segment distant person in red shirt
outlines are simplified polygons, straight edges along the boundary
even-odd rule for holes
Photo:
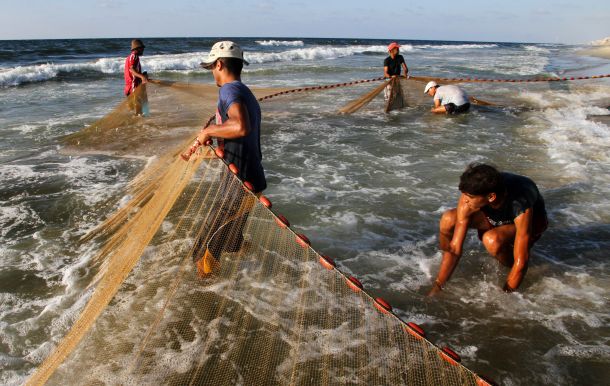
[[[128,97],[133,94],[136,88],[142,84],[147,83],[148,77],[146,73],[141,71],[140,56],[143,55],[145,46],[140,39],[134,39],[131,43],[131,54],[125,59],[124,77],[125,81],[124,94]],[[142,115],[142,106],[146,101],[146,93],[135,97],[134,101],[130,102],[130,106],[135,110],[136,115]]]
[[[141,69],[140,58],[143,55],[145,46],[140,39],[134,39],[131,43],[131,54],[126,58],[124,71],[125,85],[124,92],[127,97],[134,91],[136,87],[143,83],[146,83],[148,79],[146,74],[142,73]]]

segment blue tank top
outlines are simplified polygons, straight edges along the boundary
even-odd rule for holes
[[[225,122],[228,118],[228,111],[231,105],[237,102],[243,105],[247,109],[250,125],[249,133],[245,137],[234,139],[224,139],[224,158],[226,162],[235,164],[239,170],[238,177],[244,181],[249,181],[254,187],[255,192],[263,191],[266,187],[266,181],[263,167],[262,166],[262,154],[260,144],[260,135],[261,113],[260,107],[256,98],[248,87],[239,81],[233,81],[222,86],[219,91],[217,123]]]

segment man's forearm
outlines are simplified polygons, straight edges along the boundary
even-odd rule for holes
[[[443,251],[443,259],[440,267],[439,272],[435,281],[435,285],[439,286],[441,289],[450,278],[461,256],[448,251]]]
[[[517,289],[520,285],[522,281],[527,270],[528,262],[528,255],[524,256],[515,257],[513,266],[507,277],[505,285],[504,290],[509,292]]]

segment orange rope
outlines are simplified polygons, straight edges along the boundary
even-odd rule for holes
[[[574,77],[564,77],[524,79],[499,79],[477,78],[450,78],[428,77],[421,77],[413,76],[409,79],[418,80],[431,79],[433,78],[443,82],[493,82],[516,83],[549,82],[584,80],[591,79],[610,78],[610,74],[604,74],[606,75],[601,75]],[[329,89],[350,86],[358,84],[385,80],[385,77],[379,77],[377,78],[367,79],[335,84],[315,86],[304,87],[292,89],[268,95],[257,100],[259,101],[264,101],[278,96],[307,91]]]

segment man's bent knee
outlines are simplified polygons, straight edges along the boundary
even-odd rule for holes
[[[486,249],[491,256],[495,258],[503,265],[507,267],[512,267],[514,261],[512,253],[512,245],[505,240],[501,237],[495,232],[491,231],[488,231],[483,234],[482,241]]]
[[[500,238],[495,232],[491,231],[486,231],[482,237],[482,241],[484,245],[487,250],[493,257],[497,257],[501,251],[503,246]]]

